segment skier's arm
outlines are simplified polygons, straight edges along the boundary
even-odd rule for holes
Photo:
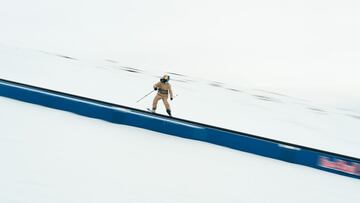
[[[169,85],[169,90],[171,101],[173,98],[173,93],[170,83]]]
[[[161,84],[157,83],[153,85],[154,90],[157,90],[160,85]]]

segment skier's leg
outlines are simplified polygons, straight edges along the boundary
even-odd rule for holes
[[[157,111],[156,110],[158,101],[161,99],[161,98],[162,97],[157,94],[154,99],[153,101],[152,108],[153,112]]]
[[[167,110],[170,109],[170,105],[168,101],[168,97],[164,96],[161,98],[165,106],[165,107]]]
[[[165,97],[166,96],[162,97],[162,99],[166,109],[166,113],[167,112],[169,116],[171,116],[171,112],[170,105],[167,99],[169,98],[167,96]]]

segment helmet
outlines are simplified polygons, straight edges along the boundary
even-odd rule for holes
[[[170,80],[170,76],[169,75],[165,75],[159,80],[164,83],[165,83],[169,81]]]

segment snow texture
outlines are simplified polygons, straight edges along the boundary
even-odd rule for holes
[[[360,157],[360,83],[358,79],[360,60],[360,2],[353,0],[334,1],[330,0],[271,1],[263,0],[248,1],[228,0],[136,0],[132,1],[112,0],[91,1],[73,0],[52,1],[34,0],[30,1],[14,0],[0,3],[0,77],[7,79],[142,109],[151,106],[152,95],[137,103],[142,96],[151,91],[152,85],[167,71],[172,77],[171,83],[177,97],[171,102],[173,114],[178,117],[351,156]],[[0,203],[31,202],[45,203],[52,202],[167,202],[250,202],[327,202],[360,201],[358,180],[240,152],[214,145],[174,137],[125,126],[116,125],[38,106],[0,98],[1,125],[0,144]],[[166,113],[160,103],[158,113]]]

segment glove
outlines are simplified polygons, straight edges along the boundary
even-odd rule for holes
[[[154,87],[155,92],[157,89],[157,87]]]

